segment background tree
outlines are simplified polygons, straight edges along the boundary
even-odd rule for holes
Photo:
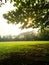
[[[42,28],[43,29],[48,26],[46,25],[49,25],[49,2],[48,2],[45,0],[11,0],[11,2],[14,1],[14,7],[17,9],[7,12],[9,13],[6,13],[3,15],[6,20],[7,18],[8,22],[8,23],[12,23],[16,24],[21,23],[22,24],[21,28],[27,28],[32,27],[33,28],[40,27],[40,28],[42,32]]]

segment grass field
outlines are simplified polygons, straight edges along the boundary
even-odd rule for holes
[[[30,65],[32,64],[32,61],[46,61],[46,62],[49,62],[49,41],[17,41],[17,42],[0,42],[0,63],[3,61],[5,61],[6,60],[7,63],[7,58],[9,62],[8,63],[10,62],[10,63],[13,62],[12,64],[9,64],[9,65],[12,65],[13,64],[14,65],[15,64],[16,65],[16,62],[18,62],[17,65],[25,65],[26,62],[26,65],[29,65],[28,63],[30,63]],[[3,64],[0,64],[0,65],[3,65]],[[20,64],[18,64],[18,63],[20,63]],[[15,63],[13,64],[13,63]],[[28,62],[29,61],[29,62]]]

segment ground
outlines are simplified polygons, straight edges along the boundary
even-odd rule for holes
[[[0,42],[0,65],[38,65],[36,64],[41,65],[48,65],[49,59],[49,41],[18,41],[16,42]]]

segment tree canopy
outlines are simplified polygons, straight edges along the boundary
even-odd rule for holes
[[[45,1],[47,0],[11,0],[12,3],[14,1],[14,4],[15,10],[10,11],[7,13],[3,14],[4,18],[8,20],[8,23],[11,23],[16,24],[21,23],[22,24],[21,28],[27,28],[32,27],[33,28],[41,26],[39,27],[43,28],[47,26],[48,24],[49,26],[49,2]]]

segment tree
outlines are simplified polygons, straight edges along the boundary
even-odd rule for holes
[[[8,23],[12,23],[16,24],[21,23],[22,24],[21,28],[27,28],[32,27],[33,28],[40,27],[41,29],[41,30],[45,28],[45,26],[46,28],[48,23],[49,25],[49,2],[48,2],[45,0],[11,0],[11,2],[14,1],[14,6],[16,9],[8,12],[8,13],[3,14],[4,18],[8,20]]]

